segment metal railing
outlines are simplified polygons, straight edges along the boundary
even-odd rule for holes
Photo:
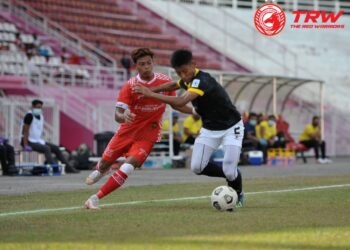
[[[110,110],[101,108],[97,105],[92,104],[80,96],[79,93],[73,93],[63,86],[53,81],[43,74],[34,74],[29,76],[27,83],[28,88],[36,94],[42,97],[49,97],[55,100],[56,103],[64,113],[72,119],[80,124],[94,133],[114,129],[114,118],[111,114]]]
[[[194,38],[198,38],[202,40],[212,47],[246,67],[256,72],[260,71],[261,66],[266,66],[268,62],[277,70],[287,75],[294,76],[298,75],[298,59],[296,54],[280,43],[276,42],[267,42],[268,45],[272,44],[274,46],[279,50],[279,53],[275,55],[271,55],[264,50],[264,46],[256,46],[255,41],[257,40],[255,31],[245,23],[244,26],[240,20],[224,11],[219,12],[226,18],[225,23],[222,27],[216,23],[209,17],[204,17],[185,4],[180,5],[172,5],[172,1],[166,1],[158,0],[148,1],[138,0],[140,3],[149,5],[153,2],[165,2],[166,6],[165,7],[154,5],[152,7],[156,8],[158,13],[162,15],[165,18],[181,27],[185,30],[192,34]],[[252,34],[253,39],[246,39],[232,32],[230,32],[226,24],[233,22],[239,22],[241,26],[247,30],[247,33]],[[178,18],[178,13],[173,9],[174,7],[181,8],[182,15],[187,17],[186,20]],[[205,27],[205,32],[203,31],[203,27]]]
[[[20,75],[27,76],[25,75],[44,74],[49,80],[49,82],[55,82],[63,86],[72,86],[104,88],[110,88],[115,89],[120,88],[127,78],[126,70],[117,68],[100,66],[88,65],[57,64],[51,64],[50,62],[43,64],[38,64],[34,61],[28,60],[27,56],[22,52],[13,52],[7,51],[0,54],[0,75],[8,74],[13,75]]]
[[[21,1],[15,0],[0,0],[1,8],[21,17],[27,22],[33,23],[33,24],[42,29],[45,33],[50,35],[57,39],[65,46],[77,51],[82,55],[89,59],[93,62],[99,66],[100,62],[104,65],[109,65],[115,68],[117,67],[117,63],[113,58],[91,44],[81,39],[76,35],[70,32],[62,26],[52,21],[45,16],[40,13]]]
[[[272,2],[274,2],[281,6],[284,10],[288,11],[297,10],[321,10],[338,12],[340,10],[344,10],[344,14],[350,14],[350,0],[276,0]],[[266,1],[250,0],[171,0],[174,2],[192,4],[208,6],[225,7],[236,9],[239,8],[250,9],[254,10]]]

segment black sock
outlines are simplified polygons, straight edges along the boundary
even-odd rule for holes
[[[232,181],[228,181],[228,185],[234,189],[235,191],[236,189],[237,194],[240,194],[242,191],[242,177],[241,173],[239,169],[237,169],[238,175],[236,179]]]
[[[223,171],[223,167],[218,165],[213,162],[209,162],[207,165],[200,174],[201,175],[206,175],[212,177],[221,177],[226,178],[226,177]]]

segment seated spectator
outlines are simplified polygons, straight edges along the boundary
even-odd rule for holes
[[[290,135],[289,128],[289,124],[288,122],[284,120],[284,118],[282,114],[281,113],[278,117],[276,124],[277,133],[277,137],[278,137],[280,141],[285,141],[286,144],[292,142],[294,142],[294,138]]]
[[[182,142],[182,138],[180,132],[179,124],[178,123],[179,113],[174,111],[172,114],[173,134],[173,149],[174,155],[179,155],[180,147],[180,146]],[[169,131],[169,120],[164,120],[162,126],[162,131]],[[166,134],[164,134],[163,133],[162,138],[167,139],[170,137]]]
[[[61,51],[60,55],[61,54],[62,63],[66,64],[69,63],[71,56],[71,54],[67,51],[65,47],[62,47]]]
[[[196,137],[199,135],[200,130],[202,127],[202,121],[199,115],[190,115],[185,119],[183,123],[184,131],[183,139],[184,143],[191,144],[193,145]]]
[[[44,118],[42,114],[42,110],[43,102],[40,100],[32,100],[32,109],[25,116],[23,121],[22,136],[21,145],[25,151],[34,151],[42,153],[45,155],[46,163],[51,164],[55,164],[54,160],[51,153],[54,153],[60,162],[61,161],[66,167],[66,171],[69,173],[76,173],[80,172],[70,164],[68,162],[63,155],[59,147],[56,145],[46,142],[42,137],[44,126]]]
[[[312,119],[312,123],[308,124],[307,125],[304,129],[303,133],[300,135],[299,140],[306,148],[313,148],[315,153],[315,157],[318,163],[324,164],[327,163],[331,163],[331,160],[326,157],[326,143],[321,138],[321,130],[319,122],[319,117],[315,115]],[[319,148],[321,151],[321,159],[320,157],[319,152]]]
[[[258,118],[257,114],[252,112],[253,113],[250,113],[247,121],[245,124],[245,131],[244,129],[245,134],[243,143],[244,147],[251,147],[257,150],[263,151],[263,155],[264,159],[263,160],[265,164],[267,160],[267,146],[265,141],[264,140],[260,140],[256,135],[256,126],[258,122]]]
[[[42,44],[41,40],[38,38],[37,34],[34,33],[33,36],[33,44],[34,48],[38,49]]]
[[[95,166],[95,163],[91,162],[89,159],[93,154],[90,150],[88,146],[85,144],[81,144],[78,148],[78,149],[72,152],[71,155],[70,161],[69,161],[71,165],[80,170],[89,170],[92,168],[91,167]]]
[[[4,137],[0,137],[0,161],[2,169],[2,175],[6,175],[11,176],[15,175],[19,172],[18,171],[15,166],[15,154],[13,146],[10,145]]]
[[[37,49],[38,53],[40,56],[49,57],[53,56],[54,54],[50,46],[44,44],[40,45]]]
[[[265,120],[260,123],[259,126],[260,131],[259,132],[259,140],[263,143],[261,144],[266,144],[268,148],[274,148],[285,147],[285,142],[279,140],[277,136],[276,121],[276,119],[274,115],[269,115],[267,121]]]

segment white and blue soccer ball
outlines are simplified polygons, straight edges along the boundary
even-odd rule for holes
[[[211,206],[219,211],[233,211],[237,202],[238,198],[238,196],[236,192],[233,188],[226,186],[219,186],[214,189],[211,195]]]

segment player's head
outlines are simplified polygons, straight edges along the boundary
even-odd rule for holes
[[[188,50],[182,49],[180,49],[175,51],[172,55],[171,60],[171,65],[175,70],[177,74],[183,81],[187,82],[191,82],[194,76],[195,72],[195,62],[193,61],[192,52]]]
[[[153,61],[154,53],[148,48],[140,48],[132,51],[131,56],[133,61],[136,65],[136,68],[141,78],[147,80],[152,78],[153,76]]]
[[[317,127],[319,124],[319,117],[318,116],[314,116],[312,119],[312,123],[314,127]]]

